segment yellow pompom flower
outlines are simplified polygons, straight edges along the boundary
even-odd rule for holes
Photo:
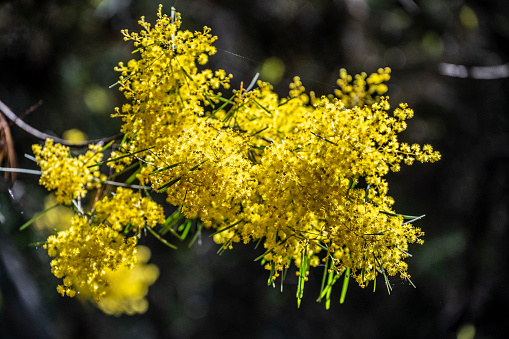
[[[408,280],[406,260],[410,243],[422,243],[422,231],[393,210],[394,199],[388,195],[389,185],[385,178],[390,171],[399,172],[402,163],[433,162],[440,159],[440,154],[429,145],[400,143],[398,137],[415,113],[404,103],[391,111],[386,83],[390,78],[390,68],[382,68],[370,75],[362,73],[353,77],[342,68],[337,83],[339,87],[334,94],[317,98],[313,93],[307,94],[299,77],[294,78],[287,97],[278,97],[270,84],[254,80],[245,90],[243,85],[228,98],[224,98],[219,88],[228,89],[231,76],[223,70],[213,71],[203,66],[217,50],[211,44],[217,39],[206,26],[201,32],[182,31],[180,14],[164,15],[160,6],[154,26],[140,18],[140,33],[122,31],[125,40],[133,42],[139,57],[115,68],[120,74],[119,86],[128,101],[113,116],[122,118],[121,131],[126,134],[119,149],[112,152],[107,164],[121,172],[127,165],[140,166],[135,174],[141,185],[150,185],[153,191],[165,193],[170,204],[180,206],[179,215],[189,219],[200,218],[204,226],[215,230],[213,239],[227,249],[238,243],[261,242],[266,250],[259,258],[270,273],[271,281],[285,272],[292,262],[298,267],[298,301],[310,269],[325,262],[325,276],[331,284],[342,274],[352,275],[360,286],[365,286],[379,275],[399,275]],[[131,283],[132,291],[116,284],[125,277],[118,269],[135,265],[136,238],[124,236],[132,232],[138,235],[143,227],[158,236],[152,228],[165,222],[163,208],[148,197],[126,188],[119,188],[110,196],[98,197],[90,213],[81,212],[72,219],[72,227],[48,238],[48,254],[53,257],[52,272],[64,281],[58,288],[59,293],[73,296],[77,289],[87,289],[95,299],[105,298],[101,307],[109,314],[142,312],[147,304],[143,297],[155,273],[141,273],[148,278],[138,285]],[[39,182],[51,190],[56,188],[56,202],[68,204],[105,179],[93,165],[101,161],[98,145],[83,155],[72,157],[68,148],[48,139],[44,147],[33,145],[37,161],[43,173]],[[180,236],[169,218],[164,230]]]
[[[388,89],[387,85],[385,84],[390,78],[391,69],[387,67],[378,69],[377,73],[374,73],[368,76],[364,72],[353,77],[347,73],[346,69],[341,69],[339,73],[339,78],[337,81],[339,88],[335,90],[335,94],[343,103],[348,108],[352,108],[356,106],[361,107],[365,105],[370,105],[374,103],[378,100],[378,96],[385,94]]]
[[[413,111],[403,103],[391,113],[388,98],[380,96],[387,91],[386,83],[390,78],[390,68],[382,68],[370,76],[364,73],[351,77],[344,69],[340,70],[336,98],[308,96],[300,79],[296,76],[291,84],[288,97],[280,98],[270,84],[259,81],[256,88],[240,89],[228,100],[216,91],[220,86],[227,87],[230,80],[223,71],[199,70],[197,64],[204,64],[215,51],[211,45],[215,40],[207,27],[201,32],[180,31],[180,14],[170,19],[159,10],[157,22],[153,27],[142,19],[140,23],[144,29],[139,34],[124,32],[125,40],[133,40],[141,59],[119,64],[120,89],[130,102],[114,115],[123,119],[122,131],[127,134],[127,142],[112,158],[124,156],[120,168],[133,159],[129,154],[134,154],[144,162],[137,178],[142,182],[150,184],[154,190],[166,193],[171,204],[181,206],[181,212],[188,218],[200,218],[205,226],[216,229],[214,240],[229,249],[237,242],[263,241],[266,251],[262,257],[274,278],[293,261],[301,270],[300,275],[304,278],[309,267],[317,266],[322,259],[328,260],[330,270],[339,274],[349,269],[362,287],[379,274],[408,276],[406,262],[408,244],[420,242],[421,231],[392,210],[394,201],[388,194],[388,184],[384,178],[390,171],[399,171],[401,163],[432,162],[440,159],[440,154],[428,146],[410,145],[398,142],[398,134],[406,129],[406,120],[413,116]],[[365,189],[357,187],[361,178],[367,185]]]
[[[72,158],[69,147],[59,144],[55,144],[52,139],[47,139],[44,146],[36,144],[32,146],[33,151],[38,165],[41,169],[42,173],[39,182],[49,190],[55,190],[56,202],[68,205],[75,199],[85,197],[88,190],[99,186],[101,181],[105,181],[105,176],[100,173],[98,167],[87,167],[101,161],[103,155],[99,151],[102,147],[98,145],[90,145],[90,150],[83,154]]]
[[[56,235],[49,236],[44,247],[48,252],[49,256],[54,258],[51,262],[51,271],[58,278],[63,278],[63,285],[59,285],[57,290],[60,294],[72,297],[76,294],[77,289],[87,289],[97,301],[105,295],[108,284],[106,277],[107,269],[115,270],[121,267],[133,267],[136,262],[136,237],[126,237],[109,227],[102,224],[91,225],[86,217],[78,215],[72,218],[72,226],[67,230],[61,231]]]
[[[141,197],[139,192],[136,193],[130,189],[118,187],[116,191],[112,197],[104,197],[95,203],[94,207],[95,209],[96,219],[103,223],[107,223],[113,229],[120,232],[126,230],[126,227],[135,232],[146,226],[154,227],[158,224],[164,223],[165,219],[162,207],[148,197]]]

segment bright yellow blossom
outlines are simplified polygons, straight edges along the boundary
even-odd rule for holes
[[[101,161],[103,153],[97,152],[102,148],[98,145],[91,145],[89,151],[82,155],[72,158],[69,147],[54,143],[52,139],[47,139],[43,147],[37,144],[33,145],[32,147],[37,163],[41,169],[42,173],[39,182],[49,190],[56,190],[56,201],[67,205],[71,204],[72,200],[85,197],[88,190],[98,187],[100,181],[105,179],[97,167],[87,167]]]
[[[127,228],[135,232],[146,226],[154,227],[158,224],[164,223],[165,219],[162,207],[147,197],[141,197],[140,193],[136,193],[129,189],[118,187],[115,193],[111,198],[105,197],[95,203],[95,209],[96,219],[103,223],[107,223],[112,228],[117,231],[123,231]]]
[[[107,269],[115,270],[121,267],[132,267],[136,262],[136,237],[126,237],[109,227],[101,224],[91,226],[87,217],[79,216],[72,217],[72,224],[71,228],[48,238],[47,243],[44,247],[48,250],[49,256],[54,257],[51,263],[52,273],[58,278],[63,278],[63,285],[59,285],[57,289],[61,295],[74,296],[77,289],[86,288],[91,292],[94,298],[99,299],[105,295],[108,282],[105,277]]]
[[[420,241],[421,232],[392,210],[393,200],[388,194],[388,184],[384,177],[390,171],[399,171],[401,163],[432,162],[441,158],[430,146],[409,145],[398,142],[398,134],[406,129],[406,120],[413,116],[413,111],[403,103],[391,113],[388,97],[381,97],[387,90],[385,83],[390,77],[390,68],[381,69],[369,76],[365,73],[352,77],[341,69],[336,98],[308,96],[299,77],[294,78],[288,97],[280,98],[269,84],[258,81],[258,87],[247,92],[241,89],[230,100],[215,92],[221,84],[227,88],[229,77],[224,76],[224,71],[199,70],[196,64],[204,64],[206,54],[211,55],[216,51],[210,44],[215,40],[206,27],[202,33],[180,32],[180,15],[173,21],[160,11],[156,25],[152,27],[142,19],[140,23],[144,29],[141,33],[124,33],[126,40],[133,40],[140,51],[140,59],[119,65],[121,90],[130,102],[116,112],[124,122],[122,130],[128,137],[123,149],[111,158],[135,153],[145,164],[138,177],[158,191],[166,192],[170,203],[181,207],[182,213],[189,218],[200,218],[206,226],[218,230],[213,239],[229,249],[233,243],[263,240],[266,251],[263,256],[267,267],[275,278],[293,261],[299,268],[306,259],[306,267],[317,266],[321,259],[331,260],[330,268],[338,274],[348,269],[362,286],[380,274],[408,276],[406,262],[408,244]],[[366,188],[358,188],[361,179],[366,183]]]
[[[409,278],[406,261],[409,244],[422,242],[422,231],[393,210],[394,199],[388,195],[389,185],[384,177],[391,171],[399,171],[401,163],[432,162],[440,160],[440,154],[427,145],[401,143],[397,138],[415,112],[403,103],[391,111],[388,97],[380,96],[387,91],[390,69],[379,69],[377,73],[350,76],[342,68],[335,95],[319,97],[307,94],[299,77],[294,78],[287,97],[278,97],[270,84],[258,81],[255,88],[242,88],[225,98],[219,89],[228,89],[231,76],[223,70],[212,71],[203,67],[216,50],[212,45],[216,38],[206,26],[202,32],[181,31],[180,14],[164,15],[160,6],[155,26],[141,19],[141,33],[122,31],[125,40],[133,42],[139,57],[117,67],[120,89],[128,101],[112,116],[122,118],[125,137],[119,149],[111,153],[108,164],[120,173],[127,165],[140,166],[135,175],[142,185],[149,185],[156,192],[164,192],[170,205],[180,206],[179,215],[190,219],[199,218],[206,227],[214,230],[214,240],[226,248],[232,248],[234,243],[260,241],[266,250],[260,257],[266,269],[271,271],[271,282],[293,263],[299,268],[297,297],[300,301],[309,269],[325,262],[326,275],[331,285],[343,271],[353,275],[360,286],[364,286],[381,274]],[[105,296],[108,284],[105,277],[107,269],[134,265],[135,238],[126,238],[118,232],[138,232],[146,226],[152,233],[155,226],[164,223],[164,233],[172,226],[166,223],[161,205],[129,189],[118,188],[112,197],[97,199],[90,214],[81,213],[74,217],[72,228],[48,239],[48,252],[53,258],[53,274],[64,279],[59,292],[72,296],[76,287],[88,286],[97,299]],[[72,158],[67,148],[48,140],[44,149],[34,145],[34,153],[43,173],[41,183],[49,189],[57,189],[57,201],[65,203],[82,196],[96,183],[104,181],[95,167],[87,167],[101,160],[97,145],[83,156]]]

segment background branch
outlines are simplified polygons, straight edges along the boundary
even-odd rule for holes
[[[91,144],[96,144],[101,142],[106,143],[112,140],[121,138],[124,135],[121,133],[105,138],[90,140],[78,143],[72,143],[64,139],[59,138],[40,131],[36,129],[29,125],[19,118],[16,114],[11,111],[9,107],[0,100],[0,111],[10,120],[17,126],[28,133],[37,138],[41,140],[45,140],[49,138],[53,139],[56,143],[59,143],[68,146],[80,148],[81,147],[86,147]]]

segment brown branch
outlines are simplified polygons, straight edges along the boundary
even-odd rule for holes
[[[0,164],[6,159],[5,166],[11,168],[17,168],[17,159],[16,154],[14,148],[14,143],[10,132],[9,125],[5,118],[0,113]],[[15,172],[5,172],[5,179],[11,178],[11,183],[15,182],[17,176]]]
[[[91,144],[96,144],[101,142],[106,143],[116,139],[120,139],[123,135],[121,133],[105,138],[90,140],[85,141],[80,143],[72,143],[64,139],[59,138],[40,131],[34,128],[26,123],[22,120],[14,113],[0,100],[0,111],[10,120],[17,126],[23,130],[36,138],[41,140],[52,139],[57,143],[68,146],[77,148],[86,147]]]

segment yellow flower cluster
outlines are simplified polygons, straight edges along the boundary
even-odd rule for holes
[[[390,78],[390,68],[386,67],[385,69],[380,68],[377,73],[373,73],[369,77],[364,72],[355,76],[352,84],[352,76],[348,74],[345,69],[341,69],[339,73],[339,78],[337,81],[339,88],[334,91],[335,94],[347,108],[352,108],[356,106],[362,107],[365,105],[371,105],[377,101],[377,96],[381,95],[387,92],[388,89],[386,83]]]
[[[440,154],[429,145],[399,143],[398,134],[405,130],[414,112],[403,103],[391,112],[385,83],[390,77],[390,69],[386,68],[368,76],[363,73],[353,78],[342,69],[335,94],[319,98],[307,94],[300,78],[294,77],[287,97],[278,97],[270,84],[260,81],[244,90],[243,85],[228,98],[219,92],[219,88],[228,89],[231,76],[223,70],[213,71],[202,67],[217,50],[211,45],[216,39],[206,26],[201,32],[180,31],[180,14],[173,12],[169,18],[159,7],[157,23],[153,26],[142,18],[139,22],[143,29],[138,33],[123,31],[125,41],[133,41],[140,58],[118,66],[120,88],[129,102],[118,108],[113,116],[122,118],[125,137],[117,151],[112,152],[108,164],[119,172],[138,167],[136,177],[142,185],[150,185],[154,191],[166,193],[169,204],[180,207],[177,217],[199,218],[205,226],[214,230],[214,240],[231,249],[234,243],[262,242],[266,251],[259,257],[271,273],[269,282],[284,274],[292,262],[299,268],[298,301],[302,296],[303,286],[310,268],[325,263],[324,280],[320,296],[329,299],[331,286],[342,273],[352,274],[360,286],[365,286],[379,275],[409,278],[406,262],[409,244],[421,242],[422,231],[412,225],[412,217],[403,216],[393,211],[394,199],[388,195],[388,184],[384,177],[391,171],[399,171],[401,163],[432,162],[440,160]],[[86,286],[97,299],[120,292],[111,279],[108,289],[107,272],[122,266],[131,267],[135,261],[135,237],[126,238],[118,232],[139,234],[143,227],[160,238],[152,228],[162,223],[161,235],[169,231],[178,236],[171,217],[165,220],[162,207],[147,197],[126,188],[118,188],[113,195],[96,199],[90,213],[78,212],[70,229],[48,239],[47,249],[52,261],[53,274],[65,280],[58,289],[61,294],[73,295],[76,289]],[[68,148],[48,140],[44,148],[34,145],[34,153],[43,173],[41,183],[49,189],[57,189],[57,202],[64,203],[85,195],[86,190],[105,180],[94,165],[100,162],[102,157],[97,145],[83,156],[70,157]],[[120,308],[105,300],[105,312],[118,313]]]
[[[142,19],[140,23],[144,29],[140,34],[124,32],[125,40],[133,40],[140,53],[140,59],[119,65],[121,90],[130,101],[114,114],[124,121],[122,131],[128,136],[122,150],[111,157],[122,157],[125,165],[137,156],[144,164],[137,178],[142,182],[151,184],[156,191],[166,192],[170,203],[181,207],[182,213],[189,218],[200,218],[206,226],[216,229],[214,239],[230,249],[234,242],[264,241],[266,251],[262,257],[274,278],[293,261],[296,265],[317,266],[323,259],[337,275],[349,268],[361,286],[381,274],[408,276],[405,261],[409,243],[420,242],[421,231],[392,210],[393,200],[388,194],[388,185],[384,177],[390,170],[399,171],[400,163],[433,162],[440,159],[440,154],[429,146],[409,145],[398,141],[398,134],[406,129],[406,120],[413,116],[413,111],[403,103],[390,114],[389,97],[379,97],[388,90],[385,83],[390,77],[390,69],[385,68],[369,76],[363,73],[353,78],[341,69],[336,97],[309,98],[298,76],[291,85],[288,97],[280,99],[269,84],[258,81],[258,87],[247,92],[242,88],[229,99],[214,91],[221,85],[227,89],[229,78],[223,71],[199,70],[196,64],[202,64],[216,50],[210,45],[215,39],[206,27],[202,33],[180,32],[180,15],[176,15],[174,20],[162,14],[160,7],[157,22],[153,28]],[[364,188],[358,187],[360,181],[366,182]]]
[[[58,286],[57,290],[62,296],[66,295],[72,297],[76,294],[77,289],[88,288],[93,297],[98,300],[105,295],[108,282],[105,277],[107,269],[112,270],[122,267],[133,267],[136,262],[136,237],[127,238],[110,227],[102,224],[92,225],[85,216],[77,215],[72,218],[72,225],[70,229],[60,232],[56,235],[49,236],[45,247],[48,251],[49,256],[54,257],[51,263],[52,273],[58,278],[63,278],[63,284]]]
[[[131,270],[129,267],[121,267],[114,271],[108,268],[105,269],[105,278],[109,283],[105,290],[105,296],[98,301],[94,300],[92,294],[86,289],[80,290],[80,296],[86,300],[92,299],[101,310],[105,313],[111,315],[119,316],[123,314],[132,315],[138,313],[145,313],[148,308],[148,302],[145,297],[148,291],[148,287],[156,281],[159,275],[159,270],[155,264],[146,264],[150,257],[150,248],[143,246],[138,246],[136,255],[137,263]]]
[[[130,231],[137,232],[146,226],[154,227],[158,224],[164,223],[165,219],[162,207],[147,197],[141,197],[140,193],[136,193],[129,189],[118,187],[113,197],[104,197],[94,204],[95,210],[95,216],[97,221],[107,224],[113,229],[117,231]]]
[[[82,155],[73,158],[68,147],[55,143],[49,138],[43,147],[34,144],[33,149],[38,164],[42,171],[40,182],[50,190],[56,189],[56,196],[47,208],[46,213],[38,221],[46,219],[46,223],[53,223],[52,227],[60,230],[57,234],[49,236],[44,246],[48,251],[49,256],[54,258],[51,263],[52,273],[58,278],[63,278],[63,283],[56,288],[60,294],[72,297],[79,291],[99,301],[102,297],[109,297],[103,308],[117,314],[122,306],[113,306],[117,297],[123,299],[116,301],[124,307],[124,312],[140,312],[146,309],[146,286],[150,285],[156,278],[153,267],[145,268],[141,265],[131,278],[134,285],[130,287],[130,292],[120,290],[112,293],[111,282],[116,286],[120,283],[116,274],[117,269],[130,270],[136,262],[136,236],[126,237],[129,232],[139,233],[140,229],[147,226],[152,227],[164,223],[165,219],[162,207],[147,197],[142,197],[140,192],[135,193],[130,189],[119,187],[113,196],[105,196],[92,205],[92,212],[86,213],[79,203],[79,208],[65,209],[58,214],[54,203],[70,205],[73,200],[84,197],[89,189],[98,188],[106,179],[97,166],[102,159],[99,145],[91,146],[89,151]],[[61,220],[62,215],[70,219],[71,228],[65,229]],[[135,277],[142,272],[153,272],[141,280]],[[127,278],[127,273],[122,274]]]
[[[105,176],[101,174],[98,168],[88,168],[89,165],[97,163],[101,161],[103,155],[98,151],[102,148],[98,145],[91,145],[89,150],[83,155],[72,158],[69,147],[59,144],[54,144],[53,139],[46,139],[44,147],[35,143],[32,147],[37,163],[41,169],[42,173],[39,182],[49,190],[55,190],[56,201],[67,205],[71,204],[72,200],[85,197],[88,190],[99,187],[101,181],[105,181]]]
[[[213,91],[220,87],[229,88],[229,76],[222,70],[214,72],[208,69],[199,71],[198,64],[206,63],[209,55],[215,54],[216,50],[211,44],[217,39],[209,33],[210,29],[205,27],[203,32],[180,31],[180,14],[176,13],[174,20],[162,14],[160,6],[157,23],[154,28],[142,18],[139,22],[143,29],[140,33],[130,33],[123,31],[125,41],[132,40],[142,56],[140,60],[130,60],[127,65],[120,63],[116,70],[121,72],[120,89],[132,103],[123,105],[122,110],[117,108],[116,116],[122,117],[124,124],[121,131],[131,137],[130,151],[156,146],[160,148],[164,145],[157,137],[168,131],[168,126],[180,124],[182,118],[191,119],[185,125],[193,125],[193,116],[203,116],[205,106],[218,104],[218,94]],[[185,112],[187,116],[183,118],[181,112]]]

